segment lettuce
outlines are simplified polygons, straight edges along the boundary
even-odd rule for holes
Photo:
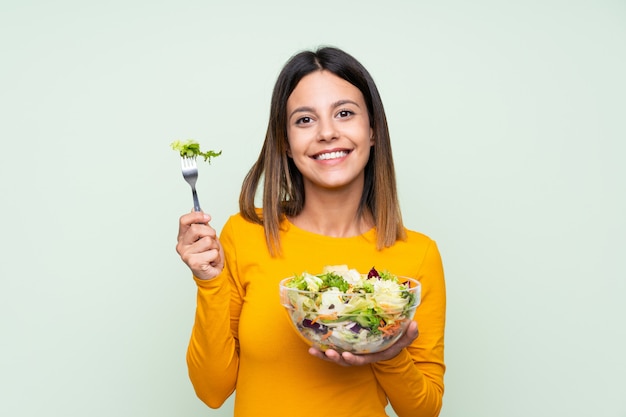
[[[179,140],[172,142],[170,146],[175,150],[178,151],[181,157],[194,158],[198,156],[203,156],[204,160],[210,163],[211,162],[211,158],[216,157],[221,155],[222,151],[217,152],[210,150],[206,152],[202,152],[198,143],[192,139],[190,139],[184,142]]]
[[[405,284],[401,283],[398,277],[386,271],[377,271],[374,267],[366,274],[360,274],[344,265],[325,267],[323,273],[315,275],[305,272],[296,275],[285,281],[285,286],[299,291],[287,291],[292,320],[304,336],[320,347],[363,352],[376,350],[393,339],[397,339],[412,317],[420,297]]]

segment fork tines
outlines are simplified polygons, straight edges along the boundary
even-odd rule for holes
[[[198,172],[197,165],[195,157],[181,157],[181,162],[182,174],[187,183],[191,186],[192,190],[192,194],[194,203],[194,211],[201,211],[195,186],[197,181],[198,176]]]

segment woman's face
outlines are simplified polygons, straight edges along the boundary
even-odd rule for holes
[[[289,148],[288,153],[303,176],[307,192],[315,188],[334,189],[357,186],[359,195],[362,191],[364,172],[370,153],[371,147],[374,143],[366,103],[360,90],[353,85],[330,72],[322,70],[314,72],[302,78],[287,100],[287,131]]]

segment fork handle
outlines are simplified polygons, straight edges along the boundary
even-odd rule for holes
[[[201,210],[198,197],[195,188],[191,190],[193,191],[192,192],[194,205],[194,211],[201,211]]]

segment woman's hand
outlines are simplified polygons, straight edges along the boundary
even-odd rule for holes
[[[371,363],[390,359],[398,355],[400,351],[411,344],[419,335],[418,327],[416,322],[412,321],[401,338],[389,348],[380,352],[369,354],[354,354],[347,352],[340,353],[334,350],[330,349],[323,352],[313,347],[309,348],[309,353],[314,356],[327,361],[333,362],[342,366],[359,366]]]
[[[206,280],[214,278],[223,270],[224,264],[224,254],[216,232],[209,224],[211,218],[208,214],[193,211],[180,217],[176,250],[185,264],[189,267],[194,275],[199,279]]]

